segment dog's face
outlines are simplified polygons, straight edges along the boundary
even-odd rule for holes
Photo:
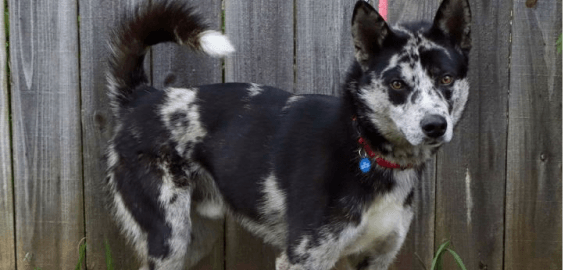
[[[352,21],[352,31],[355,48],[355,56],[363,72],[362,78],[358,83],[357,97],[366,109],[366,116],[385,138],[395,144],[401,144],[438,146],[452,139],[453,128],[460,118],[468,97],[467,66],[470,43],[470,12],[466,0],[445,0],[438,11],[433,24],[421,24],[390,27],[370,5],[360,0],[356,5]]]

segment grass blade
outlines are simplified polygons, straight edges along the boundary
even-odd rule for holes
[[[79,260],[75,268],[75,270],[81,270],[82,268],[82,264],[83,264],[86,252],[86,242],[84,241],[79,247]]]
[[[441,245],[437,251],[432,263],[431,269],[429,270],[440,270],[442,265],[442,261],[441,258],[443,254],[449,245],[451,241],[447,241]]]
[[[454,258],[459,267],[463,270],[467,270],[461,259],[461,257],[454,251],[448,248],[447,251],[449,251]]]
[[[109,270],[113,270],[113,260],[112,258],[110,246],[107,240],[108,239],[105,239],[104,244],[105,251],[105,255],[106,269]]]

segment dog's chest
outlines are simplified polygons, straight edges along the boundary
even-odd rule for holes
[[[369,250],[376,245],[381,245],[387,241],[391,241],[396,237],[404,237],[408,231],[409,226],[413,215],[412,208],[404,203],[413,189],[413,187],[416,177],[414,172],[408,172],[400,171],[395,174],[397,182],[396,187],[388,193],[378,196],[364,212],[361,223],[358,225],[354,239],[346,249],[345,254],[351,254]]]

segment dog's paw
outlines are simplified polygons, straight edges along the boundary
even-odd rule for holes
[[[199,37],[200,46],[203,51],[207,54],[213,57],[224,57],[229,55],[236,51],[228,38],[228,37],[215,30],[207,30],[209,31],[202,32]]]

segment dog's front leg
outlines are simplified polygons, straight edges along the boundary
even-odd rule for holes
[[[346,244],[346,240],[336,234],[322,234],[317,232],[315,239],[309,235],[299,237],[290,242],[289,246],[276,260],[276,270],[328,270],[333,268],[340,257],[343,248]]]
[[[372,250],[360,253],[351,255],[347,258],[351,265],[351,268],[357,270],[387,270],[395,258],[401,247],[406,235],[406,231],[397,230],[399,231],[391,233],[386,239],[376,242]]]

